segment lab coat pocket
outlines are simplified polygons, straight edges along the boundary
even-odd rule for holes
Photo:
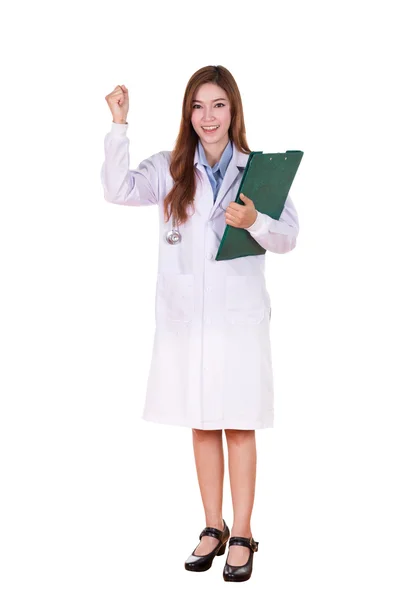
[[[156,311],[155,309],[156,322],[189,322],[192,320],[194,311],[194,274],[163,273],[158,273],[156,291]]]
[[[264,283],[264,279],[257,275],[226,275],[226,316],[228,321],[233,324],[254,324],[259,323],[264,319],[266,307],[269,307],[269,296]]]

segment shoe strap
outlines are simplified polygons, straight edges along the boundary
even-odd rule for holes
[[[257,552],[258,550],[258,545],[259,543],[255,541],[253,537],[249,538],[238,536],[234,536],[229,539],[229,546],[234,545],[240,545],[245,546],[252,550],[253,552]]]
[[[216,528],[210,527],[205,527],[200,534],[199,539],[201,540],[202,537],[206,535],[207,536],[211,536],[217,538],[220,542],[225,531],[222,531]],[[225,526],[225,522],[224,520],[224,524]]]

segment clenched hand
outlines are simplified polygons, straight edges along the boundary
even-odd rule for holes
[[[257,215],[257,211],[252,200],[242,193],[241,192],[240,199],[246,204],[242,205],[232,201],[227,207],[225,216],[226,222],[229,225],[240,228],[246,228],[251,226],[255,222]]]

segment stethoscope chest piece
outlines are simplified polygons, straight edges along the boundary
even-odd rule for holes
[[[177,230],[175,227],[175,220],[173,216],[172,221],[172,230],[168,231],[166,234],[166,241],[170,244],[174,245],[179,243],[182,241],[182,237],[179,231],[179,227]]]
[[[181,242],[182,238],[181,233],[177,230],[172,230],[166,233],[166,239],[169,244],[173,244],[173,245]]]

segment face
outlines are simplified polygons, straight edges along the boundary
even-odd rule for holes
[[[192,113],[191,122],[205,149],[214,145],[223,149],[229,141],[229,137],[228,132],[231,121],[230,104],[226,92],[220,87],[213,83],[207,83],[200,86],[196,92],[194,98],[192,105]],[[209,127],[217,125],[217,129],[211,131],[207,131],[202,127]]]

